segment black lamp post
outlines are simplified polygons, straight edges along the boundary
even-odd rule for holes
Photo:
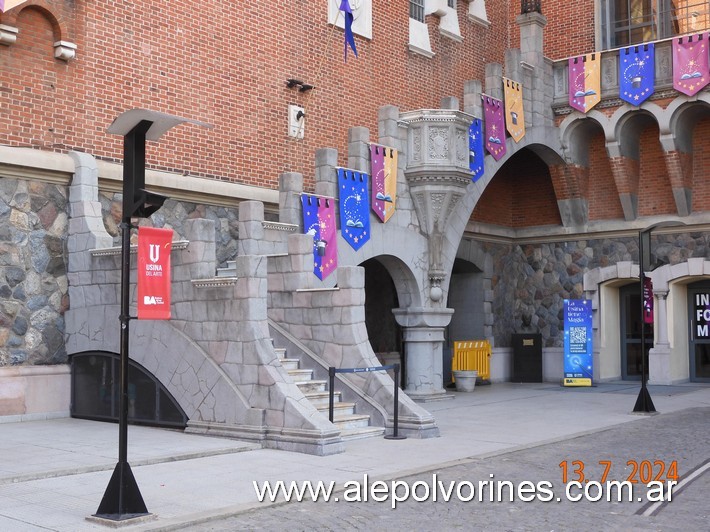
[[[122,521],[149,515],[141,494],[127,459],[128,419],[129,323],[132,318],[129,314],[130,296],[130,238],[133,218],[147,218],[162,206],[167,197],[145,189],[145,140],[157,140],[172,127],[182,123],[191,123],[211,127],[207,124],[157,112],[138,109],[133,109],[122,114],[114,120],[106,132],[124,136],[123,203],[121,227],[122,233],[121,255],[122,259],[120,317],[120,385],[119,408],[119,458],[95,517],[115,521]]]
[[[634,407],[633,412],[644,413],[654,413],[656,410],[647,387],[646,355],[645,344],[646,331],[645,314],[645,302],[644,295],[645,289],[646,271],[650,272],[656,269],[660,265],[657,261],[651,262],[651,246],[650,239],[652,231],[661,227],[684,225],[681,221],[665,221],[654,224],[639,232],[639,275],[641,294],[641,388]]]

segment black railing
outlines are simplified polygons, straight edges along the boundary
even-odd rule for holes
[[[399,379],[400,363],[384,366],[360,368],[341,368],[329,367],[329,421],[333,424],[334,416],[334,395],[335,373],[360,373],[378,371],[394,370],[394,403],[393,434],[384,436],[385,439],[406,439],[406,437],[398,434],[398,393],[399,387],[398,385]]]

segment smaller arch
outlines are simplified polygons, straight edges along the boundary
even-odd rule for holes
[[[574,120],[561,124],[561,131],[562,143],[566,153],[567,162],[584,167],[589,167],[589,142],[593,132],[600,129],[606,134],[604,126],[598,119],[602,117],[589,116],[583,117],[576,116]]]
[[[418,287],[417,279],[412,270],[407,264],[398,257],[391,255],[379,255],[370,258],[379,262],[388,272],[394,283],[400,308],[419,307],[423,306],[421,293]]]
[[[646,109],[641,109],[635,110],[629,109],[625,109],[623,113],[615,114],[613,118],[615,134],[614,135],[614,142],[619,146],[619,155],[625,157],[635,160],[639,160],[640,156],[640,141],[641,134],[650,124],[654,123],[658,126],[658,116]]]
[[[3,23],[13,26],[17,26],[17,21],[21,13],[26,10],[35,10],[41,13],[44,18],[50,22],[53,30],[53,37],[55,42],[72,40],[70,34],[66,19],[59,11],[59,8],[46,0],[28,0],[27,2],[8,12],[3,14],[0,18]]]
[[[710,114],[710,96],[704,95],[705,99],[699,99],[695,101],[681,101],[676,105],[667,109],[668,125],[668,131],[672,136],[674,143],[672,148],[685,153],[691,153],[693,150],[693,131],[696,124],[701,120]],[[674,100],[674,104],[678,100]]]

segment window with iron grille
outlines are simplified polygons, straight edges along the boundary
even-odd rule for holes
[[[603,49],[620,47],[645,42],[663,39],[678,35],[690,34],[710,29],[710,1],[706,0],[601,0],[602,27],[601,28]]]
[[[409,16],[414,19],[420,22],[424,22],[424,0],[410,0],[410,5]]]

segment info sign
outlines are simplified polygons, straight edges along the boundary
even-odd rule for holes
[[[694,340],[710,338],[710,293],[697,293],[694,295],[693,308],[693,321],[692,328]]]
[[[564,299],[564,377],[563,382],[564,386],[592,386],[593,366],[592,335],[592,300],[570,300]]]

